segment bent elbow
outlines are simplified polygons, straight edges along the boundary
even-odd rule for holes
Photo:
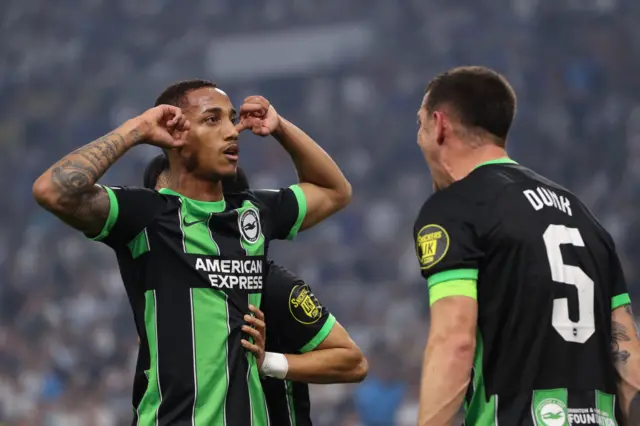
[[[346,373],[344,378],[346,383],[358,383],[363,381],[366,377],[368,373],[368,363],[366,359],[362,353],[359,348],[353,348],[348,356],[349,361],[348,362],[349,367],[345,373]]]
[[[367,377],[369,368],[368,363],[365,357],[362,355],[356,367],[353,372],[353,379],[352,383],[358,383],[363,381]]]
[[[476,343],[475,336],[469,336],[463,335],[455,336],[455,335],[447,339],[449,341],[444,345],[452,356],[451,357],[452,361],[457,363],[460,362],[465,364],[472,363],[475,352]]]
[[[34,198],[39,205],[49,210],[54,210],[57,203],[57,198],[54,193],[50,180],[43,175],[38,178],[34,183],[32,187],[32,193]]]
[[[443,352],[451,364],[460,365],[472,364],[475,353],[476,343],[475,335],[463,333],[453,333],[443,336],[434,336],[433,343],[433,348]]]
[[[351,202],[352,198],[352,187],[348,180],[345,178],[342,186],[334,191],[334,205],[336,206],[335,211],[341,210],[347,206]]]

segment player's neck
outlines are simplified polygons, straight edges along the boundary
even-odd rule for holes
[[[508,157],[508,155],[505,149],[493,144],[490,144],[472,149],[460,155],[458,159],[447,167],[453,182],[463,179],[479,166],[482,164],[490,161]]]
[[[223,194],[222,185],[220,181],[203,180],[196,177],[191,174],[185,173],[179,174],[172,174],[169,180],[168,190],[169,189],[176,192],[188,198],[200,201],[210,202],[223,200]]]

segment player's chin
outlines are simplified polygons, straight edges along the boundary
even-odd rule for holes
[[[238,162],[237,159],[224,159],[219,166],[216,174],[222,178],[235,176],[237,173]]]

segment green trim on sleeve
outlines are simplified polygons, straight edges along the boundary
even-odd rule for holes
[[[476,281],[478,278],[478,269],[451,269],[453,270],[448,270],[437,273],[431,276],[427,280],[429,288],[436,285],[447,281],[458,280],[472,280]]]
[[[307,204],[305,195],[301,187],[297,184],[289,187],[293,192],[297,200],[298,204],[298,216],[296,220],[287,237],[288,240],[292,240],[296,236],[299,231],[303,221],[307,213]]]
[[[617,308],[631,303],[630,297],[628,293],[625,293],[612,297],[611,302],[611,309],[613,310],[617,309]]]
[[[319,344],[323,342],[330,333],[334,326],[336,322],[336,318],[330,313],[325,323],[317,334],[305,345],[300,349],[300,353],[305,353],[314,350]]]
[[[119,209],[118,200],[115,194],[112,189],[106,186],[100,185],[106,192],[109,198],[110,204],[109,210],[109,214],[102,230],[99,235],[98,235],[89,239],[96,241],[101,241],[105,239],[110,233],[118,218],[119,213]]]
[[[477,300],[477,286],[475,280],[467,279],[463,280],[460,279],[456,280],[451,280],[429,287],[429,298],[430,306],[437,301],[444,298],[452,296],[465,296]]]

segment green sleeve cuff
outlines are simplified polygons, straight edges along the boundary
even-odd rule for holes
[[[452,296],[465,296],[477,300],[477,286],[475,280],[450,280],[448,281],[439,283],[438,285],[430,286],[429,289],[430,306],[437,301],[444,298]]]
[[[298,206],[298,215],[296,221],[290,231],[287,237],[288,240],[292,240],[296,236],[299,231],[307,212],[307,205],[306,198],[302,189],[298,184],[289,187],[293,192],[297,200]]]
[[[611,308],[612,310],[617,309],[617,308],[631,303],[630,297],[628,293],[625,293],[612,297],[611,302]]]
[[[108,236],[116,222],[119,214],[119,209],[117,197],[111,188],[101,185],[108,195],[110,204],[108,217],[100,234],[90,239],[97,241],[102,241]]]
[[[305,345],[300,349],[300,353],[305,353],[314,350],[319,344],[323,342],[330,333],[332,329],[336,322],[336,318],[330,313],[323,326],[315,336]]]
[[[447,281],[460,280],[470,280],[477,281],[478,277],[478,269],[454,269],[452,270],[448,270],[437,273],[431,276],[427,280],[429,288],[436,285]]]

